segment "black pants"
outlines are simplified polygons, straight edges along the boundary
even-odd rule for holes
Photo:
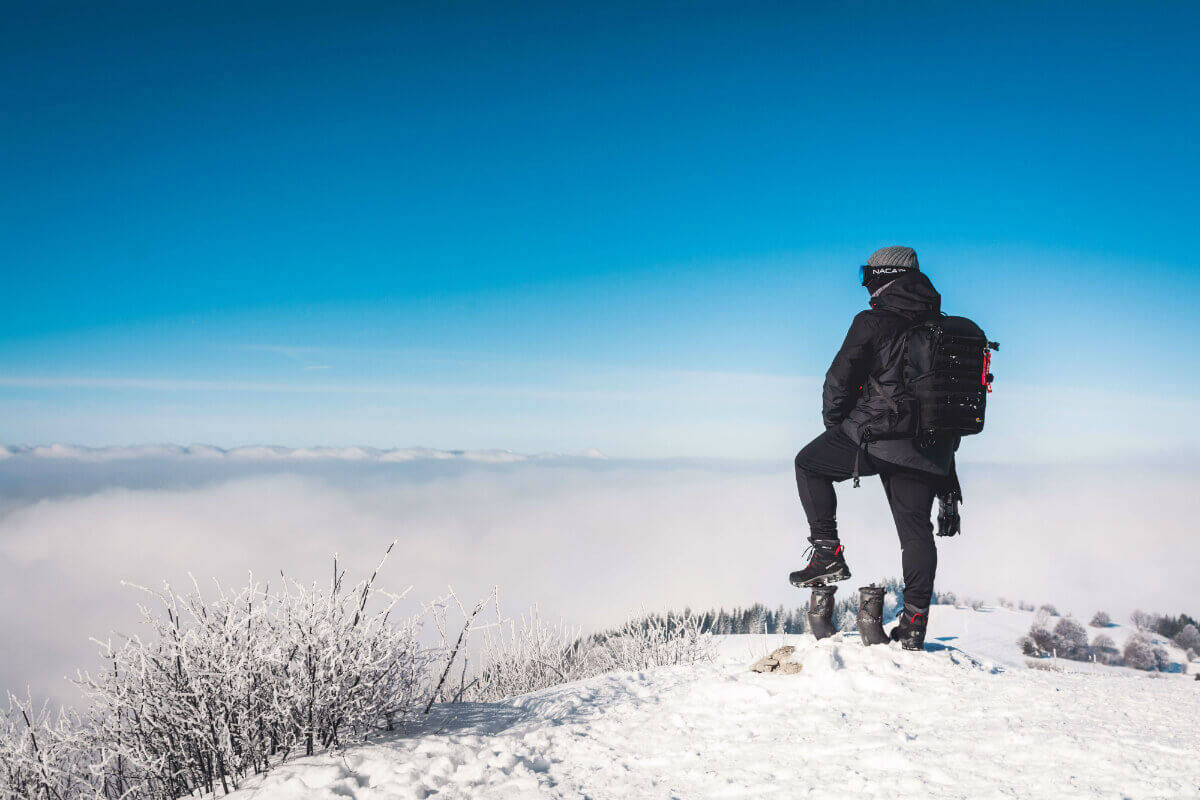
[[[937,554],[931,519],[932,506],[940,484],[946,479],[934,474],[893,465],[861,453],[859,465],[860,476],[880,475],[901,543],[905,605],[915,609],[927,609],[931,599],[937,562]],[[852,440],[836,427],[817,437],[796,456],[795,465],[799,495],[807,517],[813,538],[837,538],[836,512],[838,500],[832,483],[850,479],[857,450]]]

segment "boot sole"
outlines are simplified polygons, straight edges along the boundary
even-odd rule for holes
[[[792,581],[788,581],[794,586],[798,588],[807,588],[824,586],[828,583],[840,582],[850,578],[851,574],[848,568],[843,567],[838,570],[814,577],[802,582]]]
[[[889,632],[888,637],[890,641],[901,645],[902,649],[909,651],[920,652],[925,652],[926,650],[924,640],[918,645],[908,642],[898,637],[893,636]]]

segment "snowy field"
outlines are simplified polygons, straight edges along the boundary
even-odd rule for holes
[[[542,691],[501,703],[438,707],[422,729],[386,742],[293,762],[230,796],[239,800],[388,800],[403,798],[759,798],[1200,798],[1200,685],[1191,674],[1150,674],[1070,663],[1066,673],[1028,669],[1014,641],[1028,630],[1033,614],[997,609],[934,608],[927,653],[908,653],[895,646],[862,647],[854,634],[817,642],[810,636],[722,636],[716,664],[607,675]],[[793,675],[751,673],[748,664],[783,643],[794,645],[802,671]],[[1106,631],[1120,644],[1129,630],[1114,626]]]

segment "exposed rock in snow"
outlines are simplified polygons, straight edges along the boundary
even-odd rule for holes
[[[791,657],[795,651],[795,646],[783,646],[775,650],[767,656],[760,659],[750,666],[750,670],[758,673],[777,672],[784,674],[795,674],[801,671],[802,665],[792,660]]]

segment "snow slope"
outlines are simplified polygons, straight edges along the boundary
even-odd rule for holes
[[[294,762],[231,795],[238,800],[382,800],[396,798],[728,798],[773,796],[787,798],[1157,798],[1200,797],[1200,684],[1189,675],[1158,676],[1079,665],[1067,674],[1027,669],[1013,641],[1027,630],[1032,615],[1000,609],[934,609],[928,653],[910,653],[893,646],[862,647],[853,634],[817,642],[810,636],[723,636],[716,664],[613,674],[537,692],[503,703],[439,707],[419,730],[387,742]],[[795,645],[800,674],[751,674],[746,665],[784,642]]]
[[[976,610],[961,607],[935,606],[931,610],[931,625],[929,640],[931,646],[945,645],[961,648],[1000,667],[1025,669],[1030,659],[1022,654],[1015,641],[1028,633],[1035,619],[1036,613],[997,607],[986,607]],[[1132,626],[1115,624],[1102,628],[1087,626],[1085,617],[1077,620],[1084,625],[1090,641],[1100,632],[1112,639],[1118,650],[1123,649],[1128,639],[1139,631]],[[1065,671],[1095,673],[1106,672],[1128,676],[1133,673],[1127,668],[1096,665],[1059,659],[1053,662],[1054,666]],[[1151,641],[1165,649],[1178,672],[1186,672],[1187,655],[1166,638],[1145,631]],[[1052,630],[1062,616],[1051,616],[1047,625]]]

